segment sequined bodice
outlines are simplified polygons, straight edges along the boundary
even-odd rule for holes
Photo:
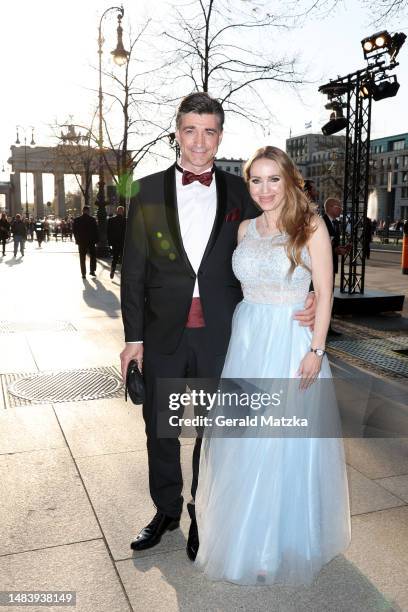
[[[308,293],[312,274],[303,266],[297,266],[291,276],[289,276],[290,262],[285,250],[285,245],[287,238],[287,234],[278,234],[264,237],[260,236],[256,228],[256,219],[252,219],[248,225],[246,234],[233,253],[232,263],[234,274],[241,283],[245,301],[258,303],[285,304],[302,302]],[[306,246],[302,251],[302,260],[306,265],[311,266],[310,256]]]

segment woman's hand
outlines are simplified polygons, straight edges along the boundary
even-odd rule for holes
[[[300,377],[301,381],[299,387],[302,390],[309,388],[315,381],[320,371],[323,357],[320,357],[315,353],[311,351],[305,355],[305,356],[302,360],[296,375]]]

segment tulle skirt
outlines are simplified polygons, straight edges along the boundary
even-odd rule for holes
[[[246,585],[280,584],[297,585],[311,583],[324,564],[346,549],[350,541],[350,512],[342,437],[324,437],[315,429],[316,437],[265,436],[261,428],[248,427],[232,437],[211,431],[205,432],[201,452],[199,482],[196,498],[196,512],[200,543],[199,551],[195,563],[212,580],[224,580]],[[250,303],[243,300],[234,313],[231,339],[222,375],[223,379],[262,379],[266,387],[275,379],[294,379],[301,360],[310,348],[311,332],[293,319],[293,312],[302,309],[303,304],[278,305]],[[313,423],[319,423],[330,417],[334,422],[338,416],[336,403],[320,392],[316,381],[313,399]],[[324,356],[319,377],[331,381],[330,366]],[[222,409],[215,407],[214,415]]]

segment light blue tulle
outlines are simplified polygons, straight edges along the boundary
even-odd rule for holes
[[[231,438],[206,433],[202,444],[198,490],[196,496],[196,510],[200,544],[196,565],[214,580],[225,580],[244,585],[281,584],[309,584],[324,564],[346,549],[350,541],[350,517],[348,491],[342,439],[332,437],[257,437],[252,430],[250,435]],[[287,277],[289,262],[284,249],[285,237],[281,235],[268,240],[258,236],[254,220],[248,228],[247,235],[234,253],[234,272],[243,285],[244,299],[238,306],[234,314],[231,338],[222,377],[226,379],[262,379],[266,380],[294,378],[301,360],[310,349],[311,331],[292,319],[294,312],[302,308],[310,284],[310,270],[298,267],[292,279]],[[335,401],[326,401],[316,392],[312,415],[317,423],[328,417],[337,418]],[[321,379],[331,379],[329,361],[324,357],[320,374]],[[306,251],[303,259],[310,264]]]

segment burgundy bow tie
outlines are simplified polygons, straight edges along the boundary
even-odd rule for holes
[[[210,186],[212,181],[213,175],[213,170],[198,175],[186,170],[183,170],[182,179],[182,185],[186,185],[190,184],[195,181],[199,181],[202,184],[206,186]]]

